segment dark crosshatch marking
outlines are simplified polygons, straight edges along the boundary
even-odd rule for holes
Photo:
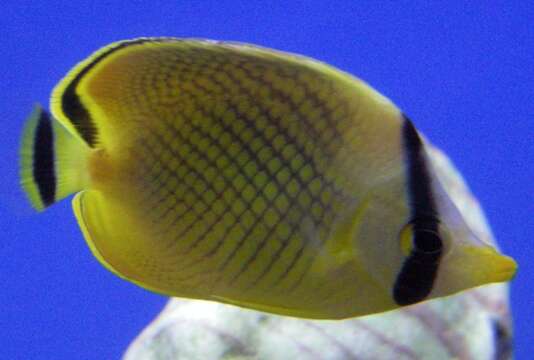
[[[275,287],[298,265],[297,283],[289,288],[294,289],[303,278],[314,257],[314,252],[322,244],[335,216],[333,203],[349,200],[334,181],[326,177],[322,166],[333,158],[340,159],[339,151],[343,148],[341,131],[348,109],[342,102],[325,103],[315,85],[294,76],[292,68],[278,67],[274,62],[267,65],[279,79],[290,79],[303,91],[302,99],[296,101],[285,90],[256,75],[242,63],[242,58],[232,55],[230,62],[225,58],[228,54],[207,57],[211,52],[204,49],[194,49],[196,65],[192,64],[179,77],[177,83],[193,86],[194,90],[178,85],[180,101],[172,101],[164,106],[179,107],[181,102],[186,102],[194,113],[170,109],[158,117],[161,127],[148,129],[149,136],[139,144],[145,151],[140,153],[149,184],[145,198],[153,218],[166,242],[163,246],[170,252],[177,251],[190,261],[180,264],[185,270],[216,255],[226,243],[224,255],[217,258],[218,263],[214,271],[231,283],[254,265],[258,275],[244,286],[251,289],[276,267],[278,274],[270,286]],[[236,266],[235,272],[230,276],[225,269],[247,242],[252,242],[254,246]],[[305,219],[320,234],[310,248],[306,236],[297,236]],[[261,198],[263,209],[252,211],[253,200],[245,200],[243,192],[246,187],[254,187],[254,199]],[[187,50],[186,56],[177,50],[176,66],[180,67],[188,61],[194,51]],[[222,116],[208,100],[212,96],[224,102]],[[209,82],[205,82],[206,71],[197,67],[200,60],[209,62]],[[269,225],[262,220],[269,210],[276,213],[276,220]],[[265,226],[264,233],[258,238],[250,238],[256,226]],[[239,144],[235,152],[226,148],[228,141],[221,141],[222,134],[232,143]],[[271,111],[272,104],[277,104],[284,109],[281,114],[273,115]],[[186,244],[180,244],[193,228],[196,236]],[[209,239],[210,243],[200,254],[192,252]],[[241,75],[227,71],[227,65],[242,69]],[[257,96],[260,90],[268,90],[269,101]],[[299,189],[293,193],[286,188],[291,180]],[[266,253],[270,240],[278,243],[272,252]],[[284,116],[286,110],[292,114],[294,122],[288,123]],[[276,202],[282,198],[289,204],[279,208]],[[234,176],[242,176],[244,185],[235,183]],[[269,184],[275,188],[268,196],[264,191]],[[224,115],[232,112],[235,119],[229,122]],[[259,258],[267,259],[261,267],[254,261]],[[289,178],[283,180],[277,176],[282,172],[287,173]],[[251,117],[247,111],[253,106],[257,114]],[[300,242],[287,253],[288,246],[294,241]],[[310,206],[300,204],[300,197],[305,197]],[[234,198],[245,206],[234,208]],[[265,176],[267,181],[256,181],[256,176]],[[271,160],[277,160],[278,166],[270,167]],[[269,126],[273,134],[268,135],[264,126]],[[230,239],[229,234],[234,231],[240,234]],[[261,155],[263,149],[269,149],[269,155]],[[253,164],[253,173],[244,171]],[[298,167],[294,162],[295,156],[300,158]],[[329,192],[328,198],[322,199],[323,192]],[[209,217],[209,224],[198,226]],[[314,115],[308,118],[306,111],[312,111]],[[220,129],[212,134],[213,125]],[[211,156],[206,153],[206,148],[211,148]],[[147,86],[157,86],[151,80]],[[312,214],[312,204],[318,211]],[[284,145],[274,146],[275,140]],[[306,100],[306,108],[299,107]],[[287,226],[283,232],[278,227]],[[218,203],[216,210],[211,203]],[[284,262],[277,261],[284,255]],[[218,187],[213,183],[218,178]],[[262,118],[265,124],[258,122]]]
[[[238,245],[227,259],[221,268],[221,271],[230,262],[237,252],[244,245],[245,241],[257,225],[261,222],[263,217],[274,203],[276,198],[272,199],[265,199],[266,206],[261,214],[257,214],[254,224],[248,230],[244,237],[238,243]],[[229,282],[234,282],[243,273],[244,273],[256,258],[267,243],[269,239],[272,239],[272,233],[267,233],[266,236],[263,236],[255,250],[241,265],[238,271]],[[281,194],[296,203],[300,191],[306,191],[306,186],[298,180],[301,190],[296,194],[291,194],[287,193],[284,184],[277,184],[277,188]],[[285,162],[281,154],[273,148],[271,148],[276,157],[282,162],[281,168],[270,176],[276,180],[276,174],[283,170],[288,171],[291,169],[291,165]],[[264,134],[256,128],[253,121],[246,127],[254,132],[254,138],[262,138],[268,145],[268,140],[264,138]],[[281,248],[285,248],[288,245],[291,238],[297,230],[298,224],[291,225],[291,232],[286,239],[281,239],[283,244]],[[261,163],[252,149],[245,143],[243,147],[259,166]],[[279,213],[282,220],[294,206],[289,206],[284,213]],[[299,168],[290,174],[290,179],[297,179],[297,174]],[[256,188],[256,192],[261,193],[268,184],[268,182],[260,188]],[[275,123],[267,113],[262,114],[268,118],[270,124]],[[267,173],[271,173],[267,166],[261,166]],[[252,183],[252,179],[247,178],[248,183]],[[301,213],[306,210],[301,208]],[[273,209],[278,210],[275,206]],[[269,230],[274,230],[274,227]]]
[[[45,208],[50,205],[55,201],[56,189],[56,184],[54,144],[54,136],[52,124],[49,115],[45,110],[41,110],[36,129],[33,150],[33,176],[37,185],[41,199]]]
[[[210,224],[196,240],[185,249],[184,254],[186,255],[200,244],[219,221],[221,221],[225,214],[225,212],[221,212],[217,217],[215,221]],[[202,172],[188,166],[185,160],[181,158],[181,161],[187,168],[188,173],[195,174],[200,178],[207,190],[206,191],[212,190],[218,199],[223,199],[222,194],[212,187],[210,179],[207,179]],[[192,143],[179,132],[175,132],[175,136],[181,141],[190,146],[195,154],[197,154],[210,166],[216,167],[216,160],[211,160],[207,157],[206,157],[198,146]],[[204,136],[208,136],[212,140],[219,145],[221,152],[219,156],[225,156],[224,152],[222,152],[222,148],[216,139],[212,138],[211,135],[205,133],[199,128],[195,126],[192,126],[193,129]],[[234,216],[235,220],[233,225],[235,225],[240,216],[248,209],[246,208],[239,214],[235,214],[232,209],[232,204],[225,201],[226,206]],[[176,236],[176,242],[192,228],[193,224],[190,224]],[[233,184],[230,179],[225,179],[227,186],[231,187],[236,194],[238,194],[244,189],[237,189]],[[191,189],[199,199],[202,199],[202,194],[198,194],[197,189],[196,191],[193,186]],[[207,206],[205,212],[198,215],[201,216],[209,211],[210,211],[209,204],[205,203]],[[170,225],[170,227],[174,226],[179,219],[177,216]],[[222,245],[222,241],[225,236],[221,236],[219,239],[218,244]],[[231,162],[228,166],[232,166]],[[176,153],[175,155],[179,157]]]
[[[252,162],[259,168],[259,172],[263,171],[271,176],[271,178],[276,179],[276,174],[284,169],[289,167],[289,164],[282,165],[277,171],[273,172],[265,165],[268,161],[262,162],[257,157],[257,153],[253,150],[248,142],[243,142],[239,133],[237,133],[228,125],[221,123],[224,131],[231,134],[236,141],[241,143],[242,150],[238,155],[243,152],[247,153],[248,159],[246,163],[240,166],[237,163],[236,159],[231,157],[231,160],[228,166],[236,166],[242,169]],[[277,197],[270,200],[264,198],[266,205],[261,214],[256,214],[254,223],[246,229],[245,235],[240,238],[237,245],[220,267],[221,272],[227,264],[228,264],[245,242],[247,238],[254,229],[262,220],[262,218],[270,208],[278,212],[280,220],[287,214],[291,207],[288,207],[285,212],[281,212],[273,205]],[[253,122],[247,123],[241,131],[252,130],[254,133],[253,139],[263,138],[264,146],[269,146],[268,140],[264,138],[262,133],[255,127]],[[254,259],[263,246],[272,235],[272,233],[268,233],[261,241],[255,252],[250,258]],[[281,193],[277,195],[285,196],[290,199],[293,197],[285,192],[284,184],[277,184],[277,190]],[[252,261],[248,260],[243,263],[240,271],[238,271],[231,281],[235,280],[249,265]],[[230,104],[226,107],[237,115],[245,115],[240,113],[236,107]],[[270,182],[267,182],[260,187],[255,187],[256,192],[260,194]],[[245,175],[248,184],[254,184],[253,177],[252,178]],[[287,243],[291,236],[296,231],[293,227],[292,232],[283,243]],[[281,160],[281,155],[276,150],[272,149]],[[270,227],[271,232],[275,229],[276,225]],[[220,146],[221,152],[225,154],[225,150]],[[218,243],[222,245],[222,238]],[[241,190],[236,193],[241,193]]]
[[[431,188],[431,180],[423,151],[423,144],[412,123],[408,118],[404,117],[402,136],[404,143],[404,149],[406,160],[409,199],[412,216],[413,238],[413,249],[404,262],[394,284],[393,291],[393,298],[398,305],[409,305],[423,300],[430,294],[437,274],[442,253],[442,241],[439,236],[437,211]]]
[[[258,283],[267,274],[268,274],[280,256],[290,243],[289,240],[297,232],[299,224],[305,217],[308,210],[301,207],[298,201],[299,195],[303,192],[308,192],[313,203],[317,202],[321,204],[323,209],[328,206],[323,204],[320,198],[315,196],[309,192],[309,185],[319,173],[313,158],[308,156],[303,146],[299,144],[296,138],[290,135],[286,130],[282,128],[280,123],[270,116],[268,109],[264,107],[260,101],[256,105],[262,108],[262,115],[268,119],[268,123],[276,127],[276,134],[283,136],[285,144],[291,144],[296,146],[298,154],[304,157],[303,165],[298,169],[292,169],[289,163],[283,162],[281,169],[292,170],[290,179],[294,179],[299,183],[300,191],[294,195],[287,194],[284,184],[278,184],[278,188],[283,194],[296,203],[296,206],[300,208],[300,218],[292,225],[290,233],[271,259],[267,266],[253,282],[252,286]],[[289,97],[273,88],[270,83],[260,78],[254,79],[272,92],[271,97],[275,99],[281,100],[290,107],[290,112],[295,115],[308,131],[314,129],[313,125],[308,122],[305,117]],[[242,265],[239,270],[233,277],[231,281],[235,281],[252,263],[256,259],[260,252],[265,246],[271,235],[263,238],[252,254]],[[282,273],[283,276],[278,278],[277,282],[281,281],[292,269],[302,254],[305,245],[303,242],[296,252],[294,257],[287,268]],[[306,182],[301,179],[298,174],[300,170],[307,164],[311,166],[313,174],[311,178]],[[239,93],[246,94],[248,98],[253,98],[253,94],[247,89],[241,85],[239,78],[233,77],[231,73],[226,73],[239,88]],[[263,132],[255,126],[255,121],[250,121],[251,125],[256,137],[261,137],[269,147],[270,141],[265,136]],[[300,83],[304,88],[305,98],[314,95],[309,88]],[[225,264],[234,256],[237,251],[244,243],[245,237],[227,260]],[[282,162],[284,160],[283,155],[273,147],[271,149]],[[323,108],[320,103],[316,98],[317,102],[314,104],[317,109]],[[254,78],[250,74],[244,67],[240,67],[250,78]],[[318,133],[310,134],[313,139],[319,139]],[[322,219],[313,219],[316,225],[320,223]],[[273,179],[276,179],[276,174],[272,174]],[[328,148],[327,144],[324,144],[324,148]],[[286,76],[278,74],[281,78]],[[339,142],[335,145],[342,146]],[[332,123],[331,127],[335,127]],[[264,189],[257,189],[260,191]]]

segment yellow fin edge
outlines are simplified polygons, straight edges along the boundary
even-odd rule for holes
[[[91,252],[101,265],[105,267],[109,271],[122,279],[135,284],[143,288],[158,294],[169,296],[173,296],[169,292],[159,288],[150,286],[145,283],[123,273],[114,267],[106,258],[98,247],[95,237],[91,231],[84,206],[84,197],[88,196],[92,190],[86,190],[88,191],[83,191],[76,194],[72,201],[72,207],[76,218],[82,231],[85,240]]]
[[[71,194],[84,189],[89,183],[87,164],[90,148],[82,141],[75,137],[37,103],[26,121],[22,134],[19,155],[19,171],[20,183],[31,204],[36,210],[40,211]]]
[[[28,198],[31,204],[36,210],[41,211],[45,208],[40,196],[38,186],[34,178],[33,169],[34,149],[34,145],[36,130],[40,115],[43,110],[39,104],[35,104],[33,109],[30,115],[27,119],[25,123],[22,135],[22,140],[20,145],[19,158],[19,169],[20,183]]]

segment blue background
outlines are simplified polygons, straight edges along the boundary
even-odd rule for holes
[[[41,214],[35,214],[28,207],[17,183],[17,154],[22,124],[35,100],[47,105],[51,88],[74,64],[98,48],[116,40],[145,36],[201,37],[249,42],[315,57],[359,76],[396,102],[428,137],[448,153],[460,168],[483,205],[504,252],[516,258],[521,267],[512,285],[512,305],[515,321],[517,359],[531,359],[534,341],[533,321],[534,289],[532,285],[534,255],[532,246],[534,199],[532,159],[534,138],[534,10],[526,1],[435,2],[432,6],[426,1],[288,1],[212,1],[127,2],[113,1],[87,2],[19,1],[0,4],[1,97],[0,176],[0,357],[7,359],[117,359],[136,335],[161,309],[166,300],[119,279],[100,266],[90,253],[74,220],[69,201],[64,201]]]

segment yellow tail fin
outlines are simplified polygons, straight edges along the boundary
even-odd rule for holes
[[[88,145],[67,130],[47,112],[40,105],[36,105],[26,122],[23,133],[20,154],[20,174],[21,184],[33,207],[38,210],[42,210],[69,195],[83,189],[87,184],[87,159],[90,149]]]

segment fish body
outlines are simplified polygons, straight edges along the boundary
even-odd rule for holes
[[[423,140],[409,119],[390,101],[357,78],[312,59],[243,44],[164,38],[143,38],[110,44],[76,66],[53,90],[50,115],[38,107],[29,119],[23,138],[21,169],[22,183],[35,207],[41,209],[74,192],[73,209],[88,245],[101,263],[114,273],[145,288],[166,295],[220,301],[269,312],[298,317],[336,319],[381,312],[491,282],[508,280],[515,271],[515,263],[472,234],[435,176]]]

